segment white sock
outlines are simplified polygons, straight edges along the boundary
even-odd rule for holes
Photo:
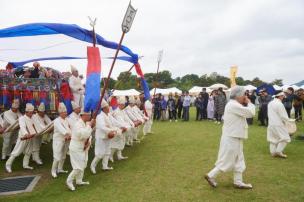
[[[218,174],[220,174],[221,171],[219,171],[221,170],[216,167],[214,167],[207,175],[211,178],[216,178]]]

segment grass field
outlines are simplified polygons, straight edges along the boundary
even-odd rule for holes
[[[114,172],[102,172],[100,164],[96,175],[92,175],[87,168],[85,175],[85,180],[90,180],[90,186],[77,187],[75,192],[69,191],[65,184],[67,174],[59,175],[58,179],[51,179],[50,172],[52,157],[51,144],[42,146],[42,158],[45,164],[41,166],[35,166],[35,171],[25,171],[21,169],[22,163],[22,157],[18,158],[13,166],[13,174],[7,174],[4,170],[4,162],[0,162],[0,178],[11,176],[20,175],[38,174],[42,176],[33,192],[6,197],[0,197],[0,201],[28,201],[32,202],[39,201],[63,201],[67,202],[90,201],[210,201],[304,201],[304,142],[293,138],[291,143],[285,148],[289,159],[279,159],[270,157],[266,140],[266,128],[255,125],[249,128],[249,139],[245,142],[244,149],[247,168],[244,177],[245,181],[253,184],[254,190],[237,190],[232,187],[232,173],[221,174],[218,178],[219,187],[215,189],[211,188],[203,179],[204,174],[212,168],[216,159],[221,131],[221,126],[209,121],[199,122],[192,120],[188,122],[155,122],[153,126],[154,134],[147,136],[143,142],[131,148],[126,148],[124,154],[130,158],[125,161],[114,163]],[[303,122],[298,125],[299,133],[304,133],[304,126]],[[69,160],[65,166],[71,170]],[[91,152],[89,164],[94,156]]]

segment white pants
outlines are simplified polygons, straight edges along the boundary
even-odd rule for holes
[[[242,172],[238,172],[234,171],[234,184],[238,184],[243,182]],[[210,178],[211,178],[215,179],[221,171],[219,168],[215,167],[207,174]]]
[[[84,171],[82,170],[77,169],[73,169],[69,175],[67,179],[68,184],[69,183],[73,183],[74,180],[76,180],[76,184],[79,184],[83,182]]]
[[[9,133],[5,133],[2,135],[3,139],[2,156],[3,160],[4,159],[11,154],[12,149],[12,145],[15,143],[18,136],[18,134],[17,133],[7,132]]]
[[[149,120],[145,122],[143,129],[143,134],[146,135],[147,133],[151,133],[152,123],[153,125],[153,119],[152,118],[150,119]]]
[[[73,169],[76,170],[80,170],[84,171],[87,166],[88,158],[88,151],[76,151],[70,150],[70,161]]]
[[[53,163],[52,170],[63,170],[63,167],[69,147],[69,141],[59,140],[53,140],[53,156],[54,160]]]
[[[17,141],[17,142],[13,150],[9,159],[7,160],[6,165],[10,165],[11,166],[16,157],[17,157],[23,153],[24,153],[23,163],[23,167],[25,167],[29,165],[30,155],[31,157],[33,147],[33,143],[32,139],[28,140],[21,140],[19,137]]]
[[[138,135],[140,131],[140,126],[139,126],[135,128],[134,127],[133,134],[133,140],[137,140],[138,139]]]
[[[215,164],[217,168],[224,172],[231,171],[240,172],[242,173],[246,169],[244,157],[243,152],[243,140],[239,138],[230,137],[226,136],[222,136],[220,144],[220,147],[216,164]]]
[[[33,155],[32,153],[33,160],[38,161],[40,160],[40,149],[42,142],[42,137],[40,134],[39,136],[35,136],[33,139]]]
[[[284,142],[279,142],[278,144],[270,143],[270,153],[273,155],[277,153],[283,153],[284,150],[288,143],[283,141]]]

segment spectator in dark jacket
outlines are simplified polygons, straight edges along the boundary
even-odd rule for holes
[[[166,120],[166,114],[167,106],[167,102],[164,97],[165,96],[161,96],[160,100],[160,104],[161,118],[162,121]]]
[[[261,123],[260,125],[265,126],[269,125],[268,124],[268,114],[267,109],[268,111],[268,105],[272,98],[264,88],[261,92],[259,99],[259,110],[260,108],[259,115],[259,119]]]
[[[169,115],[169,119],[171,123],[172,120],[176,120],[174,121],[177,122],[176,109],[176,102],[174,98],[170,92],[169,96],[169,100],[168,98],[167,104]]]
[[[224,93],[222,88],[219,88],[218,92],[217,90],[217,95],[215,97],[214,101],[215,107],[216,123],[220,124],[222,120],[222,116],[223,116],[226,103],[227,102],[225,93]]]
[[[159,94],[153,99],[154,107],[154,111],[153,120],[159,120],[161,115],[160,113],[162,112],[160,112],[161,108],[161,105],[160,100],[161,94]]]
[[[206,88],[203,88],[201,94],[203,102],[202,113],[202,119],[207,119],[207,108],[209,99],[209,95],[206,91]]]
[[[199,94],[199,95],[195,100],[194,104],[196,108],[196,121],[201,120],[202,120],[203,116],[203,99],[201,94]]]
[[[289,87],[285,93],[285,97],[282,102],[283,102],[283,104],[287,112],[289,119],[290,117],[292,106],[293,101],[294,97],[294,89],[291,87]]]
[[[183,116],[182,117],[183,111],[183,105],[184,95],[184,91],[181,96],[179,96],[177,104],[177,111],[178,117],[180,120]]]

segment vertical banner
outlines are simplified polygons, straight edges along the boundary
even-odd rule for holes
[[[87,112],[95,110],[98,104],[100,97],[100,87],[101,67],[101,62],[100,53],[98,47],[87,47],[87,58],[88,62],[87,69],[87,77],[85,90],[84,109]]]
[[[231,65],[230,72],[230,82],[231,86],[230,87],[236,86],[236,77],[238,69],[239,68],[235,65],[233,65],[232,67]]]
[[[130,31],[131,27],[137,11],[131,4],[131,2],[130,2],[124,17],[122,24],[122,29],[123,33],[126,33]]]
[[[150,98],[150,93],[148,84],[145,79],[144,76],[143,71],[142,73],[141,67],[139,63],[135,64],[135,69],[138,76],[140,77],[141,83],[142,88],[144,92],[144,96],[145,100],[151,99]]]

